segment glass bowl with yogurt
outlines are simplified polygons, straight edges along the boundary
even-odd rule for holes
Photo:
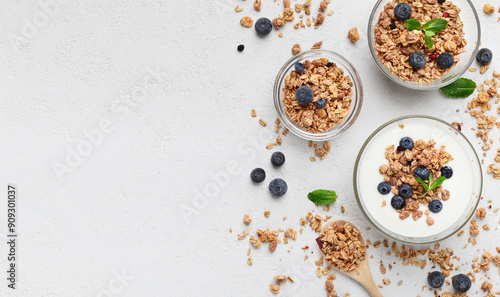
[[[479,158],[473,147],[464,135],[451,125],[439,119],[433,117],[420,115],[411,115],[394,119],[384,124],[371,134],[362,146],[356,161],[354,171],[354,190],[358,205],[368,220],[383,234],[394,240],[409,244],[428,244],[446,239],[464,227],[474,214],[481,197],[483,178]],[[378,191],[378,186],[383,180],[383,176],[379,171],[381,165],[389,163],[385,156],[387,147],[393,145],[397,147],[401,139],[407,137],[417,140],[435,141],[435,147],[444,149],[454,158],[447,163],[453,170],[453,176],[443,182],[443,186],[450,192],[450,198],[442,201],[442,209],[437,213],[426,211],[426,215],[430,214],[433,220],[433,225],[428,225],[425,218],[415,219],[411,216],[405,219],[400,218],[401,211],[397,211],[391,204],[391,198],[397,194],[391,193],[384,195]],[[421,205],[422,210],[427,209],[427,205]]]

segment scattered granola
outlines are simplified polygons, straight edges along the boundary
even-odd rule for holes
[[[321,233],[319,239],[321,243],[320,248],[325,256],[325,259],[331,266],[340,270],[351,271],[359,267],[361,261],[366,258],[366,245],[360,241],[360,232],[349,224],[339,225],[335,222],[334,224],[325,228]]]
[[[251,17],[247,16],[243,17],[240,21],[240,24],[243,26],[248,28],[252,26],[253,24],[253,19]]]
[[[294,44],[293,48],[292,49],[292,55],[296,55],[300,53],[302,49],[301,48],[300,44]]]
[[[395,18],[394,13],[394,9],[397,4],[404,1],[396,0],[387,3],[380,14],[379,19],[374,29],[375,33],[375,43],[374,47],[377,52],[377,56],[383,65],[388,68],[390,72],[404,81],[415,81],[421,83],[427,83],[437,79],[449,72],[451,68],[443,69],[437,66],[437,56],[442,53],[447,52],[453,55],[455,59],[455,66],[460,59],[459,55],[464,52],[467,42],[464,38],[463,25],[459,15],[460,9],[451,2],[453,1],[447,1],[441,4],[436,1],[412,0],[406,1],[411,7],[415,18],[422,22],[444,17],[449,22],[444,30],[437,33],[432,38],[434,42],[434,46],[429,49],[425,44],[423,31],[418,30],[410,31],[405,27],[405,21],[401,21]],[[408,61],[409,55],[415,51],[421,51],[426,57],[427,62],[423,68],[419,70],[415,70],[410,65]]]
[[[284,93],[283,100],[287,113],[291,120],[293,122],[306,131],[318,133],[325,132],[343,122],[350,109],[353,83],[348,75],[344,75],[344,71],[335,64],[330,62],[324,58],[311,61],[307,60],[303,63],[306,69],[303,73],[297,73],[294,69],[285,79]],[[300,86],[309,86],[314,92],[314,97],[313,102],[306,105],[301,104],[296,100],[295,93]],[[322,98],[326,99],[328,104],[323,108],[318,108],[315,103]]]
[[[243,218],[243,221],[245,225],[249,225],[252,221],[252,218],[251,220],[250,215],[246,214],[245,214]]]
[[[495,8],[491,5],[489,4],[485,4],[483,8],[484,12],[487,14],[493,14],[495,12]]]
[[[359,39],[359,35],[357,27],[354,27],[348,31],[348,38],[352,43],[356,43]]]

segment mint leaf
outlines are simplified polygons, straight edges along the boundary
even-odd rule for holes
[[[412,19],[408,19],[405,23],[406,28],[410,31],[417,30],[422,30],[422,26],[419,20],[418,20],[414,18]]]
[[[444,176],[442,176],[440,177],[434,181],[430,187],[430,190],[432,190],[440,186],[447,178]]]
[[[309,193],[308,195],[308,199],[314,203],[318,205],[327,205],[336,202],[337,195],[335,191],[319,189]]]
[[[435,33],[431,31],[425,31],[425,36],[429,36],[430,37],[435,36]]]
[[[422,184],[422,185],[428,192],[429,188],[428,185],[419,177],[418,176],[416,180],[421,184]]]
[[[430,31],[436,33],[441,31],[445,29],[448,22],[445,19],[441,18],[437,18],[439,19],[434,19],[424,24],[423,29],[426,31]]]
[[[465,78],[459,78],[454,82],[446,86],[441,88],[441,90],[444,94],[445,95],[452,98],[464,98],[470,96],[474,91],[476,87],[476,83],[473,81],[469,79]]]
[[[432,48],[434,44],[434,43],[431,37],[426,34],[425,37],[425,43],[427,47],[428,48]]]

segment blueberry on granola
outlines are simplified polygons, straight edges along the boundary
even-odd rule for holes
[[[454,62],[455,62],[454,59],[453,55],[447,52],[440,54],[437,59],[437,63],[439,67],[443,69],[447,69],[453,66]]]
[[[312,102],[314,98],[314,91],[308,86],[300,86],[302,87],[298,88],[295,95],[296,95],[296,99],[300,104],[305,105],[306,105]]]
[[[413,193],[413,190],[411,186],[407,184],[402,184],[399,188],[399,195],[405,198],[409,198]]]
[[[422,69],[425,65],[426,63],[426,59],[425,55],[421,52],[417,51],[412,52],[409,57],[409,62],[410,66],[414,68],[416,70]]]
[[[250,176],[252,181],[256,183],[260,183],[265,180],[266,175],[265,171],[261,168],[256,168],[251,172]]]
[[[387,182],[381,182],[378,186],[377,188],[380,194],[381,194],[385,195],[391,192],[391,185]]]
[[[257,20],[255,24],[255,29],[258,34],[262,36],[268,35],[272,30],[273,26],[272,21],[267,18],[261,18]]]
[[[406,200],[402,197],[398,195],[394,196],[393,197],[391,200],[391,205],[394,209],[399,210],[400,210],[404,208],[406,204]]]
[[[429,177],[430,172],[429,171],[427,168],[423,167],[417,167],[414,172],[414,174],[416,177],[420,177],[423,180],[427,180]]]
[[[302,63],[298,62],[296,62],[294,66],[295,67],[295,71],[298,73],[301,73],[305,71],[305,67]]]
[[[399,145],[405,150],[410,150],[414,148],[414,142],[412,138],[408,137],[403,137],[400,141]]]
[[[452,284],[455,290],[461,293],[466,292],[471,288],[471,280],[467,275],[463,274],[459,274],[454,277],[453,276]]]
[[[445,0],[438,0],[436,1],[440,4],[442,4],[447,1]]]
[[[391,30],[392,30],[396,29],[396,25],[394,21],[395,20],[391,20],[391,22],[389,26]]]
[[[277,167],[282,166],[285,162],[285,155],[281,152],[274,152],[271,157],[271,161],[272,165],[277,166]]]
[[[324,108],[326,106],[327,102],[328,101],[324,98],[319,99],[316,103],[317,107],[320,108]]]
[[[436,199],[433,199],[428,205],[430,211],[434,213],[437,213],[441,211],[443,207],[442,202],[440,200]]]
[[[394,12],[395,17],[399,20],[406,20],[410,18],[412,13],[412,9],[410,5],[406,3],[400,3],[395,7]]]
[[[277,179],[272,180],[269,185],[269,189],[272,195],[277,196],[283,196],[287,191],[287,185],[285,181],[279,178],[275,178]]]
[[[448,179],[452,177],[453,175],[453,170],[452,168],[448,166],[445,166],[441,168],[441,175],[447,178]]]
[[[488,65],[492,60],[492,55],[493,57],[491,50],[490,50],[486,48],[482,48],[484,49],[480,49],[477,54],[476,59],[479,64],[485,66],[483,65]]]
[[[442,287],[445,281],[445,278],[442,272],[440,271],[434,271],[430,273],[429,272],[427,279],[428,282],[430,287],[434,288],[438,288]]]

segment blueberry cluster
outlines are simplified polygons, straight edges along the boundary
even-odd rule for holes
[[[408,184],[402,184],[398,190],[398,195],[393,196],[391,200],[391,205],[394,209],[399,210],[403,209],[406,205],[406,199],[412,196],[413,192],[413,188]],[[403,137],[399,143],[398,151],[411,150],[414,148],[414,142],[412,138],[408,137]],[[428,169],[424,167],[417,167],[414,171],[414,176],[421,179],[425,181],[429,179],[430,173]],[[438,213],[442,210],[443,206],[442,202],[437,199],[433,199],[428,205],[429,210],[434,213]],[[391,193],[392,187],[390,183],[386,182],[382,182],[378,184],[377,189],[380,194],[385,195]],[[441,175],[448,179],[452,177],[453,173],[453,169],[449,166],[445,166],[441,168]]]
[[[472,284],[471,280],[467,275],[463,274],[459,274],[453,277],[452,284],[454,288],[457,292],[462,293],[466,292],[470,289]],[[441,271],[434,271],[429,273],[427,279],[429,286],[436,289],[440,288],[444,285],[445,281],[445,277]]]
[[[287,191],[287,184],[282,178],[277,178],[272,180],[269,184],[269,189],[272,195],[277,196],[283,196]],[[265,169],[260,168],[256,168],[252,170],[250,175],[251,179],[254,183],[260,183],[264,181],[266,177]],[[282,166],[285,162],[285,155],[281,152],[274,152],[271,157],[271,162],[273,166],[278,167]]]

